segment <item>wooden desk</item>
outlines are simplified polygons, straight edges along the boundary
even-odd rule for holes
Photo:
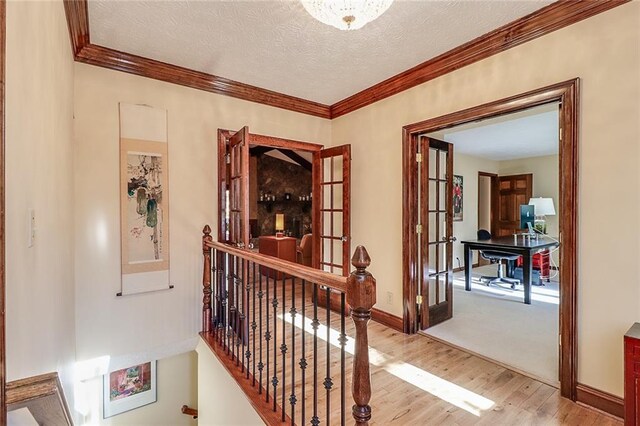
[[[296,263],[296,251],[297,239],[290,237],[260,236],[259,239],[259,253],[279,258],[280,259]],[[283,279],[283,274],[272,269],[271,268],[261,267],[260,270],[262,274],[275,279]]]
[[[520,236],[515,241],[513,236],[506,236],[504,237],[497,237],[486,240],[473,240],[460,242],[464,245],[465,267],[465,290],[471,291],[471,278],[472,250],[488,250],[521,255],[523,258],[524,304],[531,304],[531,289],[532,263],[532,258],[535,253],[559,246],[558,242],[549,238],[541,236],[536,240],[525,240]]]

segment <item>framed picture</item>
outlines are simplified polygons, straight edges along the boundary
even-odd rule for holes
[[[156,402],[157,398],[156,361],[152,361],[110,372],[103,377],[103,417],[106,418]]]
[[[453,221],[463,221],[463,176],[459,175],[453,175]]]

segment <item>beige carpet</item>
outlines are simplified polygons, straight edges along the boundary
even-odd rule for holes
[[[468,292],[464,290],[464,271],[454,274],[454,293],[453,318],[425,331],[424,333],[530,374],[551,384],[558,384],[558,340],[559,302],[557,277],[542,287],[532,286],[532,305],[523,304],[523,286],[518,286],[514,291],[506,284],[487,286],[479,281],[480,275],[495,275],[496,265],[489,265],[473,269],[472,291]]]

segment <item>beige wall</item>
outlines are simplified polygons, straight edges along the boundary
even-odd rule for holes
[[[109,360],[110,366],[106,364],[94,364],[86,368],[81,361],[82,367],[78,369],[80,375],[86,372],[92,377],[83,378],[76,383],[76,393],[77,397],[72,406],[76,411],[76,424],[85,425],[135,426],[149,426],[153,425],[166,426],[197,425],[197,421],[181,413],[180,409],[184,404],[197,409],[197,386],[198,366],[197,355],[194,350],[177,355],[158,359],[156,367],[157,401],[147,405],[103,419],[103,378],[104,368],[115,370],[143,362],[139,359],[131,359]]]
[[[77,359],[83,361],[103,356],[118,357],[145,352],[152,359],[159,350],[179,353],[183,352],[200,329],[202,264],[201,231],[205,224],[215,225],[217,220],[217,128],[236,129],[249,124],[251,132],[327,144],[330,140],[330,122],[326,120],[83,64],[75,64],[75,224],[76,240],[75,260]],[[175,289],[131,296],[115,297],[120,288],[119,157],[119,131],[118,102],[150,105],[168,110],[169,170],[171,263],[170,280]]]
[[[208,346],[201,340],[197,347],[198,363],[198,426],[212,426],[216,425],[235,426],[263,425],[264,423],[259,416],[236,381],[232,378]]]
[[[559,210],[559,155],[552,155],[550,156],[544,156],[513,160],[499,162],[499,175],[509,175],[531,173],[533,174],[533,197],[552,197],[557,214],[554,216],[546,216],[547,230],[547,234],[554,237],[559,236],[559,218],[561,213]],[[553,256],[555,264],[559,265],[559,251],[554,251]]]
[[[73,122],[73,83],[74,71],[68,31],[62,2],[10,2],[6,4],[7,31],[6,50],[6,310],[6,330],[7,380],[13,380],[47,372],[60,371],[66,396],[73,397],[71,381],[75,346],[73,272],[73,154],[72,150]],[[35,209],[36,235],[34,247],[27,248],[27,210]]]
[[[479,183],[478,194],[478,229],[491,230],[491,193],[492,189],[491,184],[492,178],[489,176],[478,176]]]
[[[477,157],[456,153],[454,147],[454,174],[463,176],[463,221],[453,222],[453,232],[457,240],[454,244],[453,263],[455,268],[464,266],[464,249],[461,241],[477,238],[478,222],[478,172],[481,171],[492,173],[497,173],[498,167],[498,162]],[[475,264],[477,260],[478,253],[474,251],[473,255]]]
[[[636,189],[639,182],[640,95],[638,75],[640,71],[640,2],[632,2],[486,59],[334,120],[332,124],[332,144],[351,143],[353,159],[352,176],[352,237],[354,244],[365,244],[372,258],[371,272],[377,277],[379,301],[388,290],[395,293],[393,306],[377,305],[382,309],[401,316],[402,266],[402,166],[401,144],[402,126],[517,94],[576,77],[581,77],[579,171],[579,281],[578,300],[579,382],[619,395],[623,395],[623,368],[622,335],[633,322],[640,319],[640,276],[636,267],[640,245],[637,213],[640,208],[640,194]],[[611,219],[611,206],[615,206],[616,220]]]

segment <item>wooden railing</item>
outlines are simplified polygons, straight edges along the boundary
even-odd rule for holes
[[[347,415],[347,394],[350,385],[353,400],[352,415],[357,425],[367,425],[371,417],[371,384],[369,367],[367,326],[376,297],[375,280],[366,270],[370,263],[366,248],[358,246],[351,261],[356,270],[348,277],[342,277],[265,255],[213,241],[208,224],[203,231],[203,252],[204,256],[202,336],[240,385],[266,424],[288,423],[314,426],[335,423],[345,424]],[[324,307],[317,303],[321,294],[326,302]],[[331,293],[337,294],[339,302],[331,301]],[[353,324],[346,322],[350,310]]]

